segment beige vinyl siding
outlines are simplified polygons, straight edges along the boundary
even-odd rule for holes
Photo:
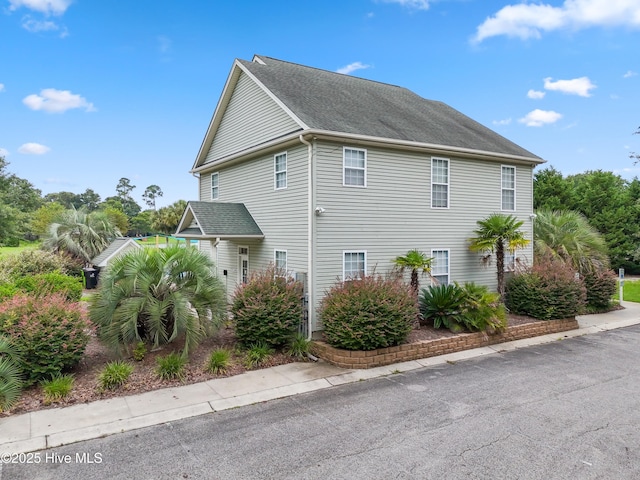
[[[265,155],[218,170],[220,175],[220,202],[243,202],[265,235],[263,240],[246,240],[221,241],[218,247],[219,272],[222,279],[222,270],[227,269],[227,293],[232,294],[238,282],[238,246],[249,246],[249,263],[250,271],[261,269],[274,262],[274,250],[287,250],[288,270],[296,272],[307,272],[307,258],[308,239],[307,230],[308,209],[307,204],[307,171],[308,165],[307,148],[301,145],[287,150],[287,189],[274,190],[274,154]],[[201,177],[201,186],[205,184]],[[203,193],[208,188],[202,187]]]
[[[300,129],[297,123],[245,73],[241,73],[223,117],[206,157],[205,163],[233,154],[296,130]]]
[[[392,268],[392,259],[415,247],[428,254],[432,249],[441,250],[448,249],[450,253],[450,280],[459,282],[474,281],[496,288],[495,260],[487,267],[482,264],[480,255],[468,251],[468,238],[473,235],[476,221],[501,210],[501,167],[504,163],[450,157],[449,209],[431,209],[431,155],[367,148],[367,187],[357,189],[342,186],[342,145],[323,143],[317,146],[317,178],[316,205],[325,208],[325,213],[317,218],[316,283],[317,299],[333,284],[342,271],[342,251],[347,250],[367,250],[367,270],[383,273]],[[518,187],[517,192],[518,218],[524,221],[523,230],[531,240],[532,183],[530,167],[516,166]],[[532,261],[531,248],[518,253],[518,257]],[[426,277],[421,284],[429,284]]]

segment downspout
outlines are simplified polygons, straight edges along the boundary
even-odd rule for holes
[[[313,313],[315,292],[312,286],[312,280],[314,272],[314,264],[313,260],[314,248],[314,231],[313,224],[314,220],[313,191],[313,170],[312,166],[313,152],[312,144],[304,139],[302,133],[298,138],[303,144],[307,145],[308,151],[308,233],[308,265],[307,269],[308,305],[308,321],[307,330],[308,328],[307,340],[311,340],[312,334]]]

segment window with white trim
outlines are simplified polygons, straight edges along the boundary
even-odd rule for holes
[[[432,157],[431,176],[431,208],[449,208],[449,159]]]
[[[274,184],[276,190],[281,189],[287,189],[287,153],[285,152],[274,156]]]
[[[366,251],[343,251],[343,280],[351,280],[363,278],[366,273]]]
[[[516,254],[514,250],[513,252],[506,249],[505,248],[504,255],[504,271],[507,272],[513,272],[515,269],[516,258]]]
[[[343,150],[343,186],[351,186],[366,187],[366,163],[367,151],[363,149],[356,149],[344,147]]]
[[[283,273],[287,271],[287,250],[274,250],[274,266],[278,271]]]
[[[502,166],[501,171],[501,209],[504,211],[515,211],[516,209],[515,197],[516,179],[516,168],[511,166]]]
[[[220,173],[216,172],[211,174],[211,200],[217,200],[219,197],[219,174]]]
[[[446,285],[450,283],[450,274],[449,251],[448,249],[436,250],[431,249],[431,256],[433,259],[431,269],[432,283],[438,285]]]

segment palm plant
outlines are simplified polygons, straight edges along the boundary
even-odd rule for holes
[[[9,409],[16,402],[20,395],[22,388],[22,384],[19,354],[10,340],[6,337],[0,335],[0,412]]]
[[[605,240],[599,232],[589,224],[587,219],[581,213],[574,211],[556,211],[548,209],[541,209],[536,212],[537,216],[534,222],[534,243],[535,253],[541,256],[549,256],[560,259],[571,266],[574,270],[583,274],[599,271],[608,268],[609,262]]]
[[[396,257],[393,262],[399,269],[402,274],[406,269],[410,269],[411,273],[411,279],[410,284],[413,291],[417,296],[419,289],[419,273],[425,274],[429,274],[431,270],[431,266],[433,259],[417,249],[412,249],[405,254],[407,255]]]
[[[147,341],[155,347],[172,341],[179,337],[184,337],[183,355],[187,356],[199,341],[221,325],[226,309],[226,301],[223,284],[212,272],[213,264],[207,255],[195,249],[170,246],[163,249],[139,249],[128,252],[115,259],[101,277],[101,286],[91,300],[90,317],[97,326],[100,337],[117,351],[141,341]]]
[[[504,298],[505,287],[504,266],[505,249],[512,252],[529,244],[530,241],[524,237],[524,233],[519,230],[524,222],[517,220],[513,215],[493,214],[488,217],[477,222],[479,228],[474,231],[475,236],[469,239],[469,247],[471,251],[495,253],[496,257],[497,275],[497,282],[498,292],[503,300]]]
[[[466,296],[464,289],[457,284],[451,284],[430,286],[422,291],[419,301],[420,305],[420,310],[425,319],[431,319],[433,322],[433,326],[437,329],[443,326],[453,331],[460,331],[464,322],[464,315]]]
[[[120,231],[113,224],[105,213],[100,211],[88,213],[83,209],[72,208],[62,213],[56,222],[51,224],[46,238],[43,243],[44,248],[51,251],[65,252],[87,263],[106,248],[113,238],[121,235]]]

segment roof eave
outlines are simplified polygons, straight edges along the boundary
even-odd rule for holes
[[[200,235],[186,234],[181,234],[179,231],[175,234],[181,238],[189,239],[202,240],[245,240],[250,239],[261,240],[265,238],[265,235],[238,235],[216,234],[204,234]]]
[[[427,152],[439,155],[463,155],[467,157],[486,160],[504,160],[533,166],[546,163],[544,159],[535,156],[530,157],[458,147],[380,137],[315,129],[305,129],[268,142],[227,156],[192,169],[189,173],[201,173],[231,162],[242,160],[246,157],[254,155],[264,150],[280,148],[284,144],[297,142],[300,136],[333,141],[344,141],[359,142],[364,145],[375,146],[383,146],[387,148],[407,149],[409,150]]]

